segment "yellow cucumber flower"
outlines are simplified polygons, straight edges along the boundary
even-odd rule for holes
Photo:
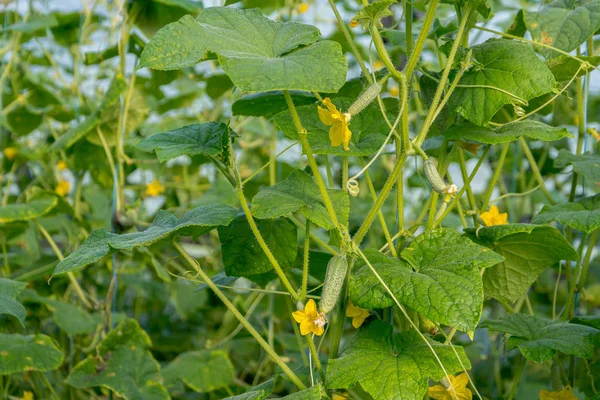
[[[59,160],[56,165],[58,170],[61,171],[66,170],[68,168],[67,163],[63,160]]]
[[[368,310],[358,307],[354,306],[350,300],[346,310],[346,317],[352,317],[352,323],[353,327],[357,329],[364,323],[365,319],[369,317],[370,314]]]
[[[378,70],[384,67],[384,63],[383,62],[379,60],[375,60],[373,64],[373,68],[374,70]]]
[[[456,377],[452,375],[448,375],[444,380],[448,383],[447,387],[440,385],[433,386],[428,389],[428,396],[435,400],[472,400],[472,393],[467,387],[469,381],[469,377],[465,372]]]
[[[23,394],[22,400],[34,400],[34,396],[32,392],[30,391],[24,391]]]
[[[307,12],[309,8],[309,4],[305,2],[301,3],[300,3],[298,7],[298,12],[301,14],[303,14]]]
[[[292,315],[295,321],[300,324],[300,331],[302,336],[312,333],[320,337],[324,332],[324,327],[327,321],[324,314],[317,311],[317,305],[313,299],[309,299],[304,310],[292,312]]]
[[[573,390],[570,386],[567,386],[560,391],[556,392],[551,392],[544,390],[540,391],[540,400],[577,400],[578,398],[574,395]]]
[[[17,149],[14,147],[6,147],[3,151],[4,154],[6,158],[10,161],[14,160],[16,156],[18,153]]]
[[[508,214],[506,213],[499,213],[499,209],[496,205],[492,205],[489,210],[481,214],[480,217],[484,222],[486,226],[490,226],[501,225],[507,224]]]
[[[153,179],[155,180],[151,183],[146,185],[146,189],[145,194],[148,196],[154,197],[159,195],[163,193],[165,191],[165,187],[157,180],[159,179]]]
[[[358,27],[359,23],[357,20],[353,19],[351,19],[349,23],[349,26],[352,28]]]
[[[394,97],[397,97],[399,94],[399,87],[395,85],[389,89],[389,94]]]
[[[65,180],[61,180],[58,184],[55,189],[55,194],[56,192],[59,196],[64,197],[69,194],[70,188],[70,184],[69,182]]]
[[[349,150],[349,145],[352,133],[348,127],[351,118],[350,114],[339,111],[329,98],[325,98],[322,102],[326,107],[326,109],[318,105],[318,115],[323,124],[331,127],[329,131],[329,136],[332,146],[339,146],[343,144],[345,152]]]

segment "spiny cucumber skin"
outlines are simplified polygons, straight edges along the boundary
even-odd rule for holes
[[[339,255],[332,257],[328,264],[325,278],[320,301],[319,304],[319,311],[326,314],[334,308],[337,302],[342,289],[348,268],[348,263],[345,255]]]
[[[436,166],[434,160],[429,159],[424,162],[424,169],[425,175],[434,190],[439,194],[443,194],[447,186],[446,184],[439,174]]]
[[[348,113],[353,116],[361,112],[365,108],[381,93],[382,87],[379,83],[375,82],[368,87],[357,99],[351,106],[348,110]]]

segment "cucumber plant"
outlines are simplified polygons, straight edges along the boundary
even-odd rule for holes
[[[0,283],[0,397],[10,399],[226,399],[510,399],[592,399],[600,397],[600,271],[597,242],[600,229],[600,166],[597,89],[591,81],[599,64],[600,0],[507,3],[482,0],[371,0],[83,1],[79,12],[63,12],[57,1],[2,2],[0,98],[0,241],[3,256]]]

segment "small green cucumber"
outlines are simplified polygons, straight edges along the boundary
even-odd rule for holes
[[[440,194],[444,194],[447,187],[447,185],[441,177],[437,170],[435,163],[432,159],[429,159],[424,162],[424,169],[425,175],[432,187],[436,192]]]
[[[353,116],[359,113],[371,103],[380,93],[382,89],[382,85],[376,82],[368,87],[356,100],[350,107],[347,113]]]
[[[345,255],[338,255],[333,257],[332,257],[328,264],[325,278],[319,305],[319,311],[326,314],[334,308],[337,302],[342,289],[348,268],[348,263]]]

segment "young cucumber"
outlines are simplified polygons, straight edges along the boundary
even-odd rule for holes
[[[339,255],[332,257],[328,264],[325,278],[320,301],[319,304],[319,311],[326,314],[334,308],[338,300],[346,275],[348,268],[348,263],[345,255]]]

